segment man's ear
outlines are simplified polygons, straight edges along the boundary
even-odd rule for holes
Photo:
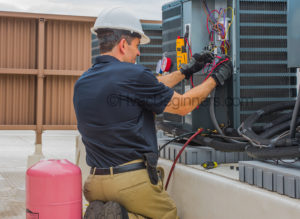
[[[119,43],[118,45],[119,49],[119,51],[123,54],[125,54],[125,50],[127,46],[127,41],[123,38],[122,38]]]

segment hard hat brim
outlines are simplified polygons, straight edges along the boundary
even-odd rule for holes
[[[145,33],[138,31],[134,31],[137,33],[141,35],[140,44],[146,44],[150,43],[150,38],[144,34]],[[92,27],[91,30],[92,33],[96,35],[97,35],[96,30],[99,29],[104,29],[109,28],[107,29],[112,29],[112,27],[110,26],[103,26],[99,27],[101,26],[95,26],[97,27]],[[113,27],[113,29],[125,30],[132,31],[131,29],[125,29],[124,27],[120,28],[116,27]]]

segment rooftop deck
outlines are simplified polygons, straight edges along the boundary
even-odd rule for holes
[[[0,219],[25,219],[25,201],[26,197],[25,188],[25,177],[27,166],[27,159],[29,155],[33,154],[35,145],[35,131],[0,131]],[[75,151],[76,137],[79,133],[76,131],[48,131],[43,133],[43,152],[46,159],[67,159],[74,163],[75,161]]]

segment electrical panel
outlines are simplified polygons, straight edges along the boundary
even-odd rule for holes
[[[216,116],[219,124],[236,128],[251,114],[264,106],[279,102],[288,102],[295,99],[297,87],[296,69],[288,66],[291,49],[288,45],[289,34],[288,27],[288,10],[291,0],[234,0],[230,1],[220,0],[177,0],[163,6],[163,53],[167,53],[176,67],[176,37],[184,35],[188,25],[190,46],[193,53],[205,50],[211,50],[217,52],[226,52],[232,59],[234,70],[232,79],[226,85],[216,90],[216,97],[218,101],[215,105]],[[178,116],[166,117],[165,119],[182,125],[187,129],[194,130],[200,127],[213,128],[209,115],[209,97],[198,108],[183,118]],[[225,38],[221,39],[217,34],[210,36],[212,31],[209,19],[216,19],[221,27],[226,27],[221,31],[227,33]],[[195,86],[201,83],[205,76],[200,72],[194,76],[193,82]],[[191,83],[186,81],[175,89],[182,88],[181,93],[191,89]],[[272,115],[259,122],[263,123],[273,120],[278,115]],[[300,4],[292,10],[300,10]],[[217,49],[211,48],[217,45]],[[294,46],[294,50],[299,48]]]
[[[207,16],[203,8],[203,3],[200,1],[189,1],[179,0],[164,5],[162,9],[163,13],[163,52],[169,55],[173,62],[173,66],[178,66],[177,65],[176,60],[176,37],[186,37],[187,42],[191,48],[186,50],[190,58],[192,53],[198,53],[205,49],[206,50],[210,49],[206,47],[210,44],[210,37],[207,31]],[[204,127],[210,129],[214,128],[209,116],[210,114],[209,110],[210,98],[208,98],[193,111],[184,117],[181,117],[176,115],[170,116],[172,114],[165,113],[164,119],[183,126],[185,128],[191,130],[195,130],[200,127]],[[223,87],[216,90],[216,100],[215,107],[217,120],[222,124],[229,127],[233,122],[233,109],[230,103],[233,91],[231,82]],[[206,76],[201,72],[194,74],[192,82],[186,80],[176,87],[182,89],[180,93],[187,92],[193,85],[196,86],[204,81]],[[218,7],[226,9],[228,6],[226,1],[213,1],[207,1],[208,7],[213,8]],[[214,41],[219,44],[221,43],[216,36]],[[224,21],[228,22],[227,15]],[[175,67],[171,70],[176,70]],[[230,16],[232,12],[229,12]]]

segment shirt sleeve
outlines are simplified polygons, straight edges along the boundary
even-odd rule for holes
[[[150,70],[145,69],[141,75],[135,81],[125,84],[129,95],[125,98],[130,98],[132,99],[145,109],[153,112],[157,114],[162,113],[174,94],[174,91],[157,80],[157,79]]]

